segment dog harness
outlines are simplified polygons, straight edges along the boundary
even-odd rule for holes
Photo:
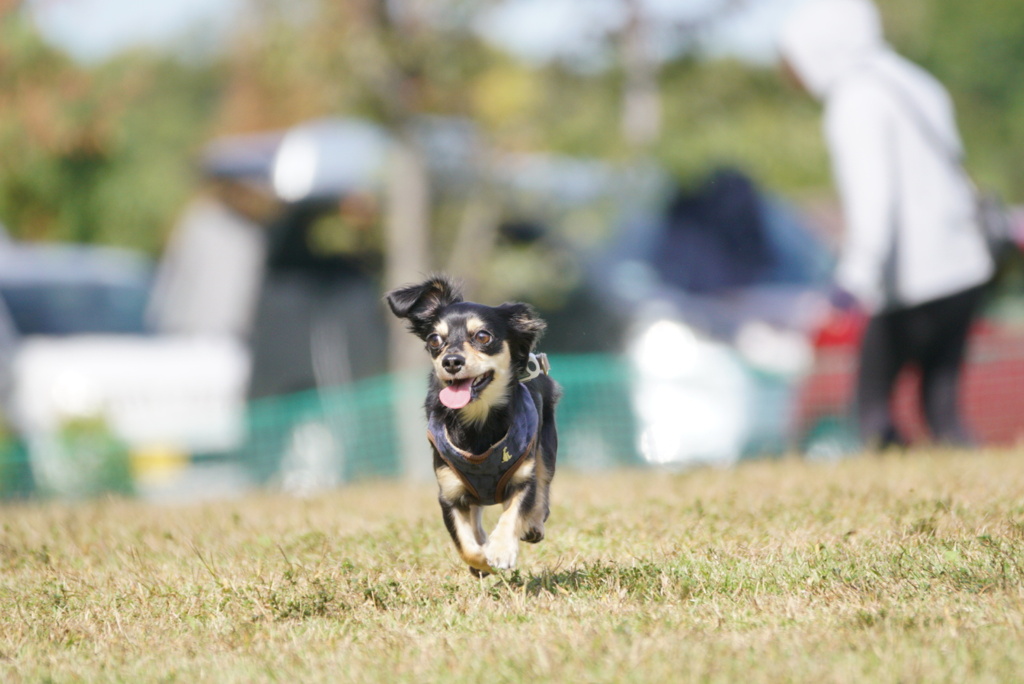
[[[514,386],[512,401],[514,405],[512,424],[504,437],[481,454],[473,454],[457,447],[451,442],[445,424],[433,416],[428,423],[427,437],[445,463],[450,467],[481,505],[491,505],[503,502],[508,483],[526,455],[532,452],[536,443],[539,423],[539,412],[532,395],[523,383],[548,371],[547,357],[542,354],[535,357],[531,354],[528,375]]]
[[[542,374],[547,375],[550,371],[550,364],[546,354],[542,353],[535,354],[530,352],[527,363],[525,373],[519,377],[519,382],[526,383]]]

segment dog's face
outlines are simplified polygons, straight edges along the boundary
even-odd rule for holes
[[[408,321],[410,330],[424,341],[431,357],[438,386],[438,400],[447,408],[460,411],[460,415],[469,422],[484,421],[491,409],[506,404],[510,389],[524,369],[530,354],[545,325],[527,304],[509,303],[494,307],[464,301],[457,287],[448,278],[436,277],[421,284],[398,289],[389,293],[386,298],[394,314]]]

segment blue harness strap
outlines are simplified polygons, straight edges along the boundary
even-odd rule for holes
[[[473,454],[457,447],[451,443],[446,426],[433,415],[428,422],[427,437],[443,460],[460,478],[472,495],[479,500],[481,505],[491,505],[503,502],[508,481],[524,459],[534,448],[539,425],[538,411],[531,394],[522,383],[517,383],[513,390],[515,407],[511,426],[504,437],[481,454]]]

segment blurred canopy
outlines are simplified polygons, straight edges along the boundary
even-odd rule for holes
[[[200,145],[217,135],[280,129],[323,115],[361,116],[394,128],[412,113],[466,116],[477,122],[489,143],[509,151],[551,151],[623,162],[641,152],[621,134],[622,94],[628,75],[623,60],[602,71],[582,73],[566,63],[527,64],[484,44],[469,28],[475,14],[488,0],[439,0],[433,3],[377,0],[252,0],[245,27],[221,55],[200,60],[182,49],[175,55],[135,50],[98,65],[80,65],[42,41],[23,10],[7,10],[0,19],[0,221],[18,238],[124,245],[155,253],[196,184],[193,161]],[[661,112],[658,138],[646,149],[670,170],[686,180],[703,173],[710,165],[724,162],[748,169],[766,188],[805,198],[832,192],[816,103],[785,84],[772,67],[701,57],[692,49],[654,67]],[[1024,15],[1017,0],[960,3],[937,0],[882,0],[889,42],[944,80],[956,101],[972,169],[987,184],[1002,190],[1010,200],[1024,200],[1024,177],[1013,166],[1024,154],[1024,94],[1019,75],[1024,69]]]

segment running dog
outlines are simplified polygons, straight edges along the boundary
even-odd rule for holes
[[[433,465],[439,488],[439,500],[445,524],[461,556],[476,576],[516,566],[520,540],[535,544],[544,538],[544,524],[548,517],[550,485],[555,471],[557,444],[555,406],[562,391],[550,377],[546,356],[532,352],[546,325],[526,303],[506,303],[495,307],[464,301],[458,286],[446,276],[434,276],[421,283],[392,290],[385,298],[393,314],[407,322],[409,330],[424,342],[433,364],[425,405],[428,425],[427,436],[433,451]],[[484,531],[482,507],[501,503],[505,507],[489,537]]]

